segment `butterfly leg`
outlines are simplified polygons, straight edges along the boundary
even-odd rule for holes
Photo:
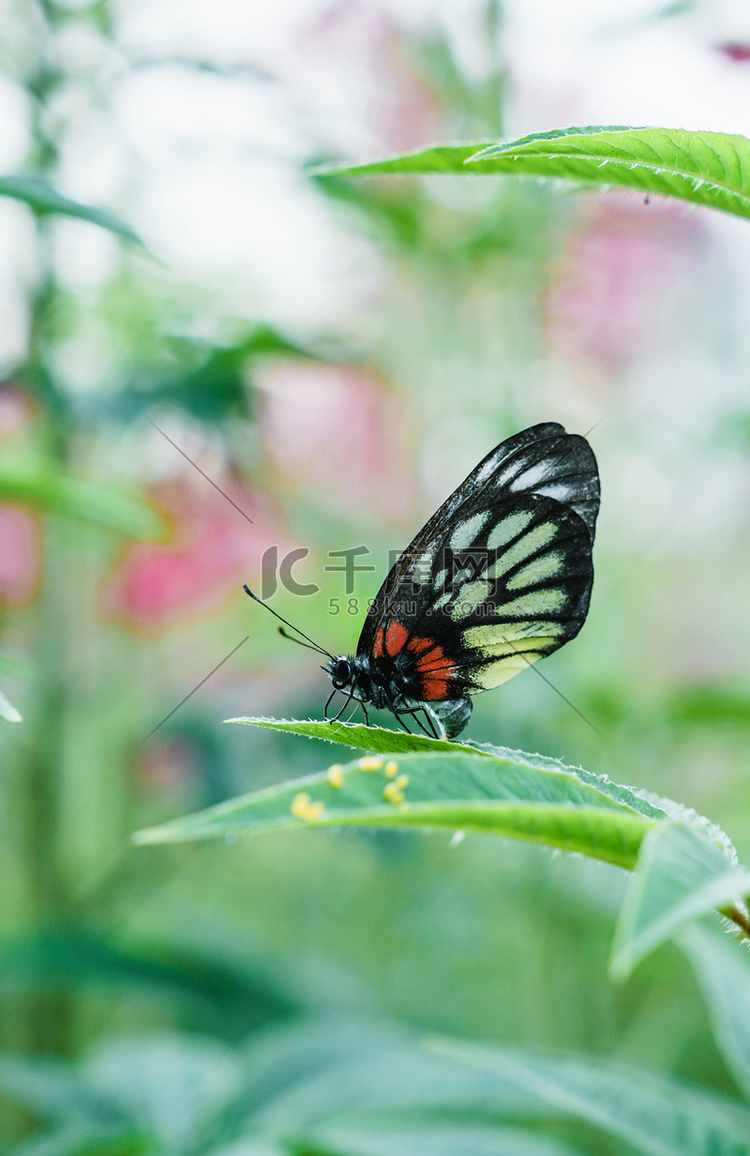
[[[400,715],[405,714],[411,715],[421,731],[429,737],[439,737],[432,728],[432,733],[428,731],[424,724],[420,718],[419,713],[422,708],[408,708],[398,711],[394,708],[391,708],[398,721],[408,733],[412,733],[403,721]],[[432,723],[428,716],[427,716],[431,726],[432,727]]]
[[[361,707],[363,711],[365,719],[365,725],[369,727],[370,726],[370,722],[366,704],[364,700],[355,696],[355,709],[350,717],[349,722],[356,712],[357,706]]]
[[[419,708],[411,708],[402,712],[412,716],[420,730],[429,737],[431,737],[429,732],[422,721],[419,716]]]
[[[395,710],[393,710],[394,718],[395,716],[397,722],[402,728],[407,733],[411,734],[413,733],[407,725],[403,720],[401,716],[402,713]],[[410,712],[403,712],[404,713],[412,713]]]
[[[419,727],[428,737],[432,737],[438,739],[445,737],[439,718],[431,708],[423,704],[420,707],[412,708],[407,712],[412,714]],[[420,713],[423,715],[427,722],[429,731],[420,718]]]
[[[397,707],[389,696],[384,692],[383,697],[385,707],[392,712],[398,724],[408,733],[413,733],[404,722],[402,718],[402,714],[408,714],[414,712],[407,709],[401,709]]]
[[[336,693],[335,688],[331,693],[325,705],[324,710],[324,719],[328,722],[328,709]]]
[[[440,719],[430,707],[426,706],[422,708],[425,717],[429,725],[432,736],[437,739],[445,739],[446,735]]]
[[[408,733],[413,733],[404,721],[403,715],[411,715],[421,731],[428,737],[438,738],[445,737],[438,715],[423,704],[417,707],[397,706],[391,697],[384,692],[384,704],[393,714],[400,726]],[[429,730],[419,716],[423,713],[429,725]]]
[[[354,697],[354,692],[352,688],[346,698],[341,708],[335,716],[331,720],[326,717],[326,721],[335,722],[339,720]],[[328,701],[330,702],[330,697]]]
[[[415,721],[419,727],[422,732],[429,737],[437,737],[428,730],[421,719],[417,710],[410,711],[411,712]]]

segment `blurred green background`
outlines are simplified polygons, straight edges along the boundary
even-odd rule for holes
[[[589,434],[600,464],[603,494],[591,612],[581,636],[544,664],[543,672],[597,728],[588,726],[532,671],[476,701],[469,737],[553,756],[674,797],[724,825],[746,862],[750,856],[748,613],[750,449],[747,223],[633,195],[582,193],[526,180],[475,178],[344,182],[306,174],[315,162],[386,154],[440,139],[485,139],[576,123],[661,123],[747,132],[750,85],[742,20],[700,5],[617,4],[605,18],[582,2],[564,26],[550,5],[323,3],[262,5],[9,0],[0,7],[0,169],[47,178],[65,195],[119,212],[144,240],[145,250],[86,222],[36,215],[16,200],[0,198],[0,621],[0,688],[24,718],[0,725],[0,1049],[11,1054],[76,1059],[111,1041],[168,1032],[225,1047],[313,1012],[344,1012],[538,1050],[576,1050],[631,1060],[732,1092],[692,976],[676,949],[661,949],[624,988],[611,987],[605,969],[622,876],[616,870],[481,836],[319,832],[183,847],[130,848],[132,830],[325,765],[327,749],[299,738],[220,724],[232,715],[320,716],[328,690],[315,656],[280,639],[273,619],[241,594],[243,581],[260,591],[263,553],[307,548],[293,575],[320,592],[302,597],[279,586],[270,604],[335,653],[354,650],[366,607],[397,551],[485,453],[505,437],[539,420]],[[6,1148],[37,1132],[40,1116],[6,1085],[0,1127]],[[350,601],[329,553],[363,546],[371,550]],[[166,723],[158,724],[244,638],[242,647]],[[619,1152],[581,1131],[580,1152]],[[187,462],[176,445],[222,488],[246,518]],[[695,93],[711,78],[704,107]]]

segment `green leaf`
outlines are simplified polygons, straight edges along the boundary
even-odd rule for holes
[[[193,1015],[208,1016],[223,1029],[228,1025],[235,1027],[239,1018],[248,1029],[298,1010],[296,1002],[284,993],[283,986],[266,977],[262,969],[252,972],[246,959],[243,968],[237,969],[195,951],[183,952],[164,943],[140,944],[131,949],[115,945],[83,928],[70,924],[63,929],[50,928],[33,930],[14,939],[6,937],[0,944],[0,972],[15,991],[28,992],[63,986],[74,988],[94,983],[140,990],[159,1002],[161,1007],[192,1002]]]
[[[434,739],[428,736],[361,724],[336,723],[318,720],[282,720],[258,717],[243,717],[224,721],[280,730],[377,753],[397,754],[409,752],[463,751],[475,755],[493,756],[502,759],[552,771],[570,771],[584,782],[648,819],[660,820],[681,810],[680,805],[648,793],[614,783],[605,776],[598,776],[579,768],[570,768],[561,761],[496,745]]]
[[[7,460],[0,463],[0,500],[8,500],[30,505],[36,508],[68,516],[139,539],[157,539],[164,533],[164,525],[160,517],[143,499],[60,473],[42,465]]]
[[[215,1039],[165,1033],[146,1037],[104,1040],[88,1054],[81,1066],[81,1076],[86,1086],[147,1132],[157,1136],[166,1151],[179,1152],[188,1149],[214,1114],[223,1110],[241,1091],[243,1074],[240,1052]]]
[[[649,194],[672,197],[750,218],[750,139],[737,134],[618,126],[590,126],[530,135],[511,142],[498,142],[469,153],[467,144],[437,146],[412,153],[355,166],[340,166],[327,172],[340,176],[364,176],[394,173],[424,173],[507,174],[566,179],[589,185],[626,188]]]
[[[670,821],[651,828],[643,842],[635,872],[630,881],[618,921],[613,947],[611,974],[617,980],[625,979],[640,960],[684,924],[733,901],[750,891],[750,872],[739,870],[728,846],[722,846],[699,827]]]
[[[332,743],[337,743],[361,750],[382,753],[403,753],[417,751],[446,751],[463,750],[475,754],[486,753],[470,744],[434,739],[427,736],[373,726],[316,720],[283,720],[259,717],[240,717],[224,720],[228,723],[238,723],[294,733]]]
[[[74,1122],[93,1126],[97,1124],[118,1124],[124,1120],[118,1109],[83,1084],[69,1067],[60,1061],[43,1058],[6,1055],[0,1055],[0,1089],[7,1097],[33,1111],[36,1116],[46,1120]]]
[[[667,1079],[654,1072],[610,1065],[603,1061],[589,1063],[573,1060],[552,1060],[475,1045],[436,1040],[435,1049],[482,1072],[495,1074],[500,1081],[515,1080],[554,1107],[572,1116],[577,1117],[629,1143],[646,1156],[748,1156],[750,1152],[750,1112],[744,1107],[726,1098]]]
[[[35,1116],[56,1127],[37,1133],[17,1149],[18,1156],[118,1156],[132,1156],[153,1151],[154,1144],[115,1104],[87,1086],[67,1064],[54,1060],[0,1054],[0,1090],[10,1100],[30,1110]]]
[[[26,661],[0,653],[0,673],[23,679],[31,679],[35,676],[34,668]]]
[[[0,194],[22,201],[26,204],[39,216],[57,214],[90,222],[142,247],[143,243],[129,225],[112,213],[68,199],[62,195],[47,181],[36,177],[21,175],[8,175],[0,178]]]
[[[716,1041],[738,1084],[750,1099],[750,961],[745,943],[740,945],[698,926],[686,929],[679,935],[678,942],[690,960],[702,989],[709,1013]]]
[[[750,695],[734,688],[718,685],[709,685],[682,689],[663,707],[663,716],[671,725],[686,726],[747,727],[750,723]]]
[[[22,717],[20,713],[0,690],[0,717],[8,722],[17,723],[22,722]]]
[[[685,922],[731,901],[750,887],[750,875],[739,871],[730,841],[717,827],[668,799],[662,799],[544,757],[487,745],[481,748],[375,727],[327,722],[246,718],[227,721],[291,732],[376,752],[345,765],[334,764],[329,771],[253,793],[132,836],[138,844],[173,842],[317,826],[439,827],[487,832],[542,843],[562,850],[578,852],[637,871],[618,925],[611,970],[618,979],[626,976],[639,960]]]
[[[154,1156],[156,1145],[153,1138],[127,1127],[93,1128],[82,1125],[74,1124],[65,1126],[53,1132],[38,1133],[22,1142],[19,1147],[14,1147],[8,1156]]]
[[[332,1127],[306,1137],[299,1150],[314,1156],[500,1156],[577,1156],[568,1145],[514,1127],[438,1124],[428,1126],[372,1131],[368,1132],[351,1127]]]
[[[243,1100],[247,1107],[246,1126],[268,1136],[310,1136],[311,1130],[356,1121],[357,1127],[377,1119],[379,1125],[383,1114],[408,1113],[409,1124],[424,1126],[435,1124],[437,1114],[450,1110],[479,1121],[486,1118],[533,1119],[555,1115],[548,1106],[514,1080],[502,1080],[472,1070],[450,1058],[427,1051],[404,1029],[360,1017],[324,1014],[254,1037],[246,1054],[251,1075]]]
[[[310,171],[310,175],[317,177],[352,177],[415,173],[416,174],[443,174],[459,172],[466,175],[465,163],[479,151],[496,143],[485,140],[455,144],[440,144],[392,157],[361,164],[331,164],[318,166]],[[476,171],[483,172],[481,164]]]
[[[610,783],[584,781],[575,770],[529,756],[501,757],[459,749],[413,752],[391,759],[375,754],[315,775],[241,797],[204,811],[134,835],[136,843],[176,842],[254,832],[325,826],[441,827],[506,835],[585,854],[625,867],[634,867],[643,837],[654,821],[613,796]]]
[[[206,422],[222,422],[232,415],[247,420],[251,400],[254,368],[272,356],[312,361],[316,358],[312,350],[290,340],[280,330],[265,324],[256,324],[231,346],[216,345],[194,338],[172,337],[162,342],[163,360],[147,360],[134,366],[128,379],[117,392],[89,400],[87,410],[95,418],[105,415],[120,421],[131,421],[147,410],[160,407],[185,411]]]

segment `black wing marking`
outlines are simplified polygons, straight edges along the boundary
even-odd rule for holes
[[[572,510],[551,498],[530,494],[505,504],[500,512],[488,510],[485,525],[463,555],[455,557],[452,572],[434,574],[434,601],[412,628],[415,635],[434,638],[453,665],[448,691],[452,697],[474,694],[501,684],[530,664],[550,654],[579,633],[587,614],[593,579],[591,541],[585,522]],[[459,519],[454,536],[475,521],[471,514],[467,520]]]
[[[410,634],[426,630],[425,619],[445,592],[440,583],[446,545],[456,554],[473,549],[487,548],[490,541],[498,541],[492,549],[513,548],[512,538],[502,543],[502,524],[512,530],[514,513],[518,517],[531,498],[536,501],[535,515],[538,523],[558,523],[569,542],[564,551],[570,597],[566,610],[548,620],[566,628],[557,630],[543,653],[550,653],[577,633],[585,618],[593,577],[591,552],[599,503],[599,480],[595,456],[583,436],[567,434],[559,423],[540,423],[506,440],[487,455],[422,528],[392,568],[369,611],[357,647],[358,655],[371,653],[376,636],[394,620],[406,625]],[[460,629],[447,617],[441,637],[455,651],[459,638],[479,622],[465,620]],[[498,662],[488,653],[486,640],[481,648],[466,639],[461,649],[484,650],[484,655],[474,654],[475,668]],[[503,599],[498,586],[484,600],[499,606]],[[484,614],[481,625],[488,626],[491,618],[478,605],[475,617]],[[437,620],[433,618],[430,624],[434,635]],[[477,685],[473,692],[487,687]]]

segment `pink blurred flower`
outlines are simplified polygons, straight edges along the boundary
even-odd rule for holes
[[[750,61],[750,44],[742,42],[728,42],[716,45],[716,49],[729,60],[734,63],[746,63]]]
[[[343,94],[346,111],[371,137],[366,147],[379,151],[400,151],[415,148],[435,139],[439,134],[442,117],[440,102],[436,93],[415,69],[401,49],[403,31],[391,13],[378,4],[359,0],[340,0],[323,13],[300,39],[295,57],[296,75],[304,74],[309,89],[325,104],[339,105]]]
[[[409,467],[409,423],[403,402],[375,372],[365,368],[288,362],[273,367],[263,381],[262,423],[267,451],[275,469],[295,488],[312,488],[334,495],[340,502],[360,508],[367,507],[396,520],[408,514],[414,492]]]
[[[34,413],[34,404],[28,395],[11,382],[1,382],[0,387],[0,437],[9,437],[14,435],[30,420]]]
[[[148,788],[161,791],[196,781],[199,773],[199,761],[196,750],[191,744],[176,738],[171,738],[166,741],[157,741],[143,752],[138,764],[138,776]]]
[[[278,544],[283,551],[287,544],[280,533],[275,515],[266,499],[244,488],[235,478],[224,476],[215,481],[248,517],[252,524],[203,478],[192,474],[152,487],[152,500],[172,519],[174,539],[166,544],[133,543],[126,547],[103,586],[101,604],[105,616],[118,619],[143,632],[154,633],[167,629],[186,616],[204,617],[219,610],[226,599],[238,593],[243,581],[256,582],[262,554],[270,545]]]
[[[10,609],[18,610],[32,602],[36,596],[42,570],[42,551],[40,527],[37,518],[27,510],[3,503],[0,507],[0,603]]]
[[[609,193],[590,201],[584,209],[579,226],[572,235],[557,276],[546,295],[547,330],[550,346],[562,355],[589,358],[611,369],[618,369],[649,350],[657,342],[669,315],[674,286],[695,267],[702,227],[697,216],[686,217],[684,205],[656,199],[645,205],[641,195]]]

